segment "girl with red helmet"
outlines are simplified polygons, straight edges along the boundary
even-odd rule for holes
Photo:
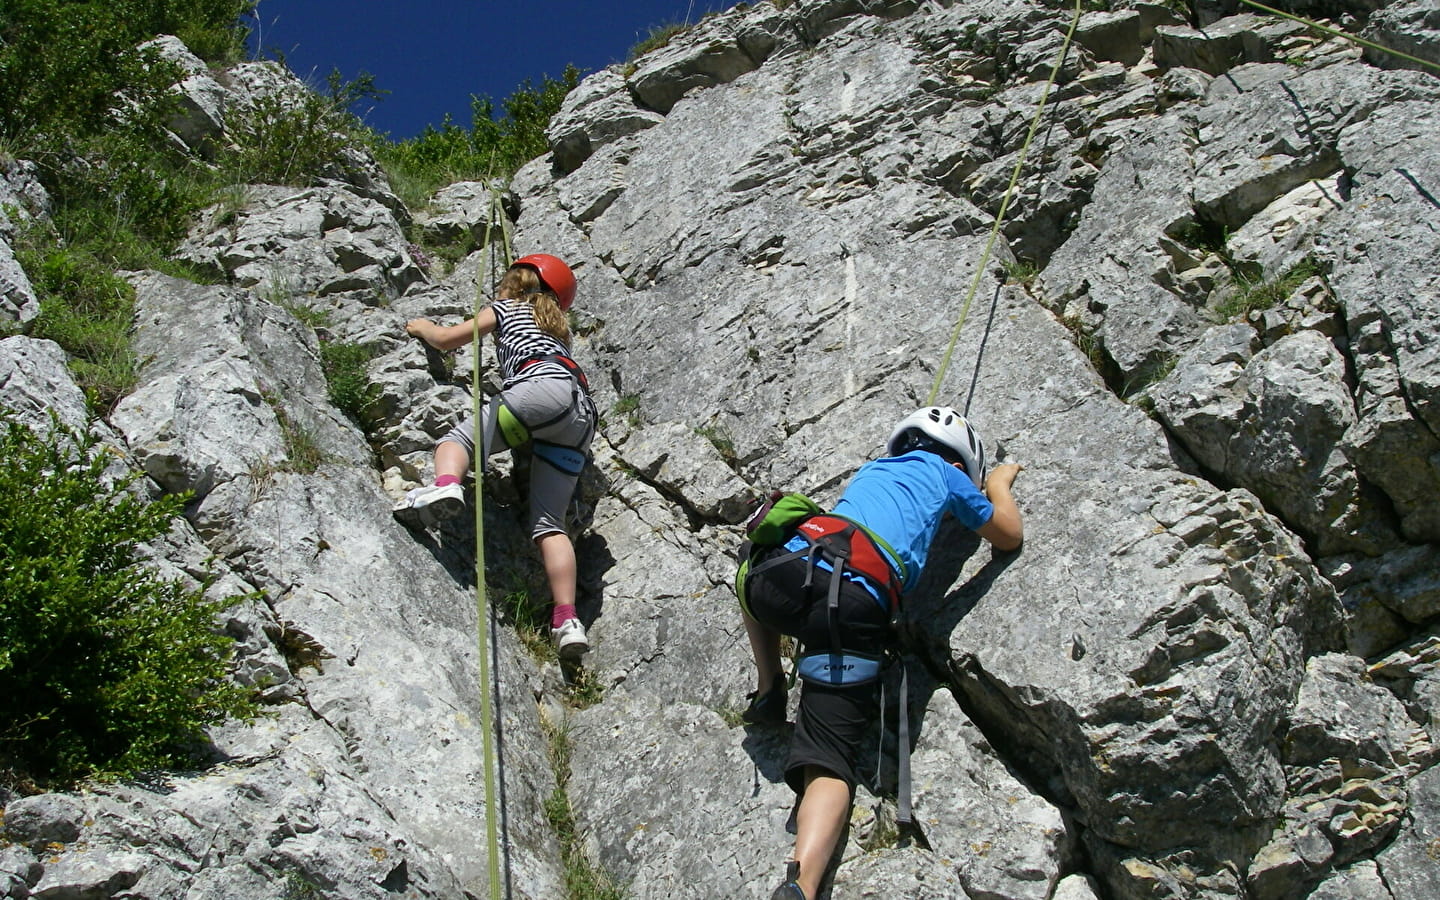
[[[459,514],[465,508],[462,480],[480,444],[480,470],[491,452],[530,444],[533,457],[529,484],[530,532],[539,550],[552,594],[552,631],[561,657],[573,659],[590,649],[585,630],[576,613],[576,561],[565,518],[594,435],[597,417],[582,371],[569,356],[570,335],[565,311],[573,304],[577,282],[569,267],[555,256],[534,254],[517,259],[502,277],[495,300],[471,320],[445,327],[420,317],[406,323],[406,332],[441,351],[463,348],[476,335],[494,334],[503,388],[482,410],[479,428],[470,416],[437,441],[434,460],[435,480],[432,485],[411,490],[393,511],[397,519],[410,526],[429,526]]]

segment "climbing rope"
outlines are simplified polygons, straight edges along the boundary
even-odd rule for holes
[[[1271,14],[1300,23],[1311,29],[1389,54],[1426,67],[1440,72],[1440,64],[1404,53],[1350,33],[1321,24],[1313,20],[1299,16],[1250,0],[1240,0],[1242,3]]]
[[[968,315],[1012,199],[1031,144],[1042,120],[1050,92],[1056,82],[1069,49],[1082,12],[1081,0],[1075,0],[1073,16],[1048,78],[1044,84],[1041,97],[1021,148],[998,212],[992,225],[982,256],[964,300],[961,311],[954,326],[946,349],[924,406],[933,406],[950,363],[963,325]]]
[[[963,303],[925,404],[934,405],[954,352],[961,329],[968,315],[1018,183],[1029,148],[1038,129],[1048,101],[1048,96],[1056,81],[1071,43],[1081,15],[1081,0],[1076,0],[1073,16],[1049,76],[1045,83],[1040,100],[1014,167],[999,210],[992,225],[981,259]],[[1380,44],[1252,0],[1239,0],[1250,6],[1271,14],[1297,22],[1317,31],[1334,36],[1440,71],[1440,65],[1393,49]]]
[[[501,893],[500,861],[495,774],[495,735],[490,668],[490,649],[493,617],[487,594],[482,503],[485,443],[483,433],[474,442],[476,452],[480,454],[474,493],[475,567],[481,717],[485,795],[488,870],[491,900],[499,900]],[[478,321],[486,296],[483,276],[477,276],[473,315],[472,420],[476,429],[480,429],[482,421],[482,394],[481,377],[483,344]],[[498,191],[492,187],[490,209],[484,233],[484,244],[489,250],[490,294],[494,293],[497,271],[496,247],[491,241],[493,224],[500,220],[506,262],[510,259],[510,237]]]

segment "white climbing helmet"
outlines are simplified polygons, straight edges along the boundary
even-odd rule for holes
[[[983,446],[979,433],[953,408],[932,406],[920,409],[909,415],[896,426],[887,443],[887,453],[892,456],[899,455],[932,442],[951,452],[964,467],[966,472],[977,487],[983,487],[986,466]]]

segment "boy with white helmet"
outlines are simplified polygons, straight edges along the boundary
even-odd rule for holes
[[[831,513],[802,522],[788,542],[753,550],[739,581],[742,614],[757,667],[758,686],[744,715],[746,722],[775,725],[785,722],[786,698],[780,651],[780,634],[795,636],[811,654],[801,657],[802,693],[784,775],[800,798],[796,816],[796,841],[786,880],[774,892],[771,900],[808,900],[814,898],[844,826],[856,783],[855,764],[860,738],[875,717],[879,658],[893,642],[891,603],[917,583],[943,517],[948,513],[1003,552],[1020,548],[1024,534],[1011,489],[1020,465],[999,465],[987,477],[983,444],[972,426],[954,409],[928,406],[908,416],[895,427],[887,446],[888,455],[860,467]],[[837,522],[856,526],[847,532],[849,561],[836,568],[812,538]],[[884,572],[860,563],[871,555],[885,560]]]

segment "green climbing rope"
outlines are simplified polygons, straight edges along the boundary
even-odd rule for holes
[[[1314,30],[1392,55],[1426,67],[1440,72],[1440,64],[1410,55],[1347,32],[1327,26],[1306,18],[1299,16],[1250,0],[1240,0],[1242,3],[1271,14],[1294,21]]]
[[[925,404],[929,406],[934,405],[951,360],[962,327],[968,315],[1006,215],[1031,144],[1042,120],[1050,92],[1056,81],[1069,49],[1082,12],[1081,0],[1076,0],[1073,16],[1048,78],[1045,83],[1039,103],[1021,148],[999,210],[992,225],[982,256],[974,275]]]
[[[491,900],[500,900],[502,887],[498,830],[495,761],[495,734],[490,667],[490,647],[493,624],[487,593],[484,547],[483,506],[484,438],[481,434],[475,441],[475,451],[483,456],[476,468],[475,503],[475,571],[482,739],[485,793],[488,872]],[[472,421],[476,430],[480,429],[482,420],[482,392],[481,377],[483,344],[478,322],[486,297],[483,275],[477,277],[473,316]],[[503,220],[503,212],[498,193],[492,186],[490,211],[486,223],[484,242],[490,253],[489,268],[493,280],[498,268],[491,236],[492,226],[500,218],[507,262],[509,258],[509,234]]]

